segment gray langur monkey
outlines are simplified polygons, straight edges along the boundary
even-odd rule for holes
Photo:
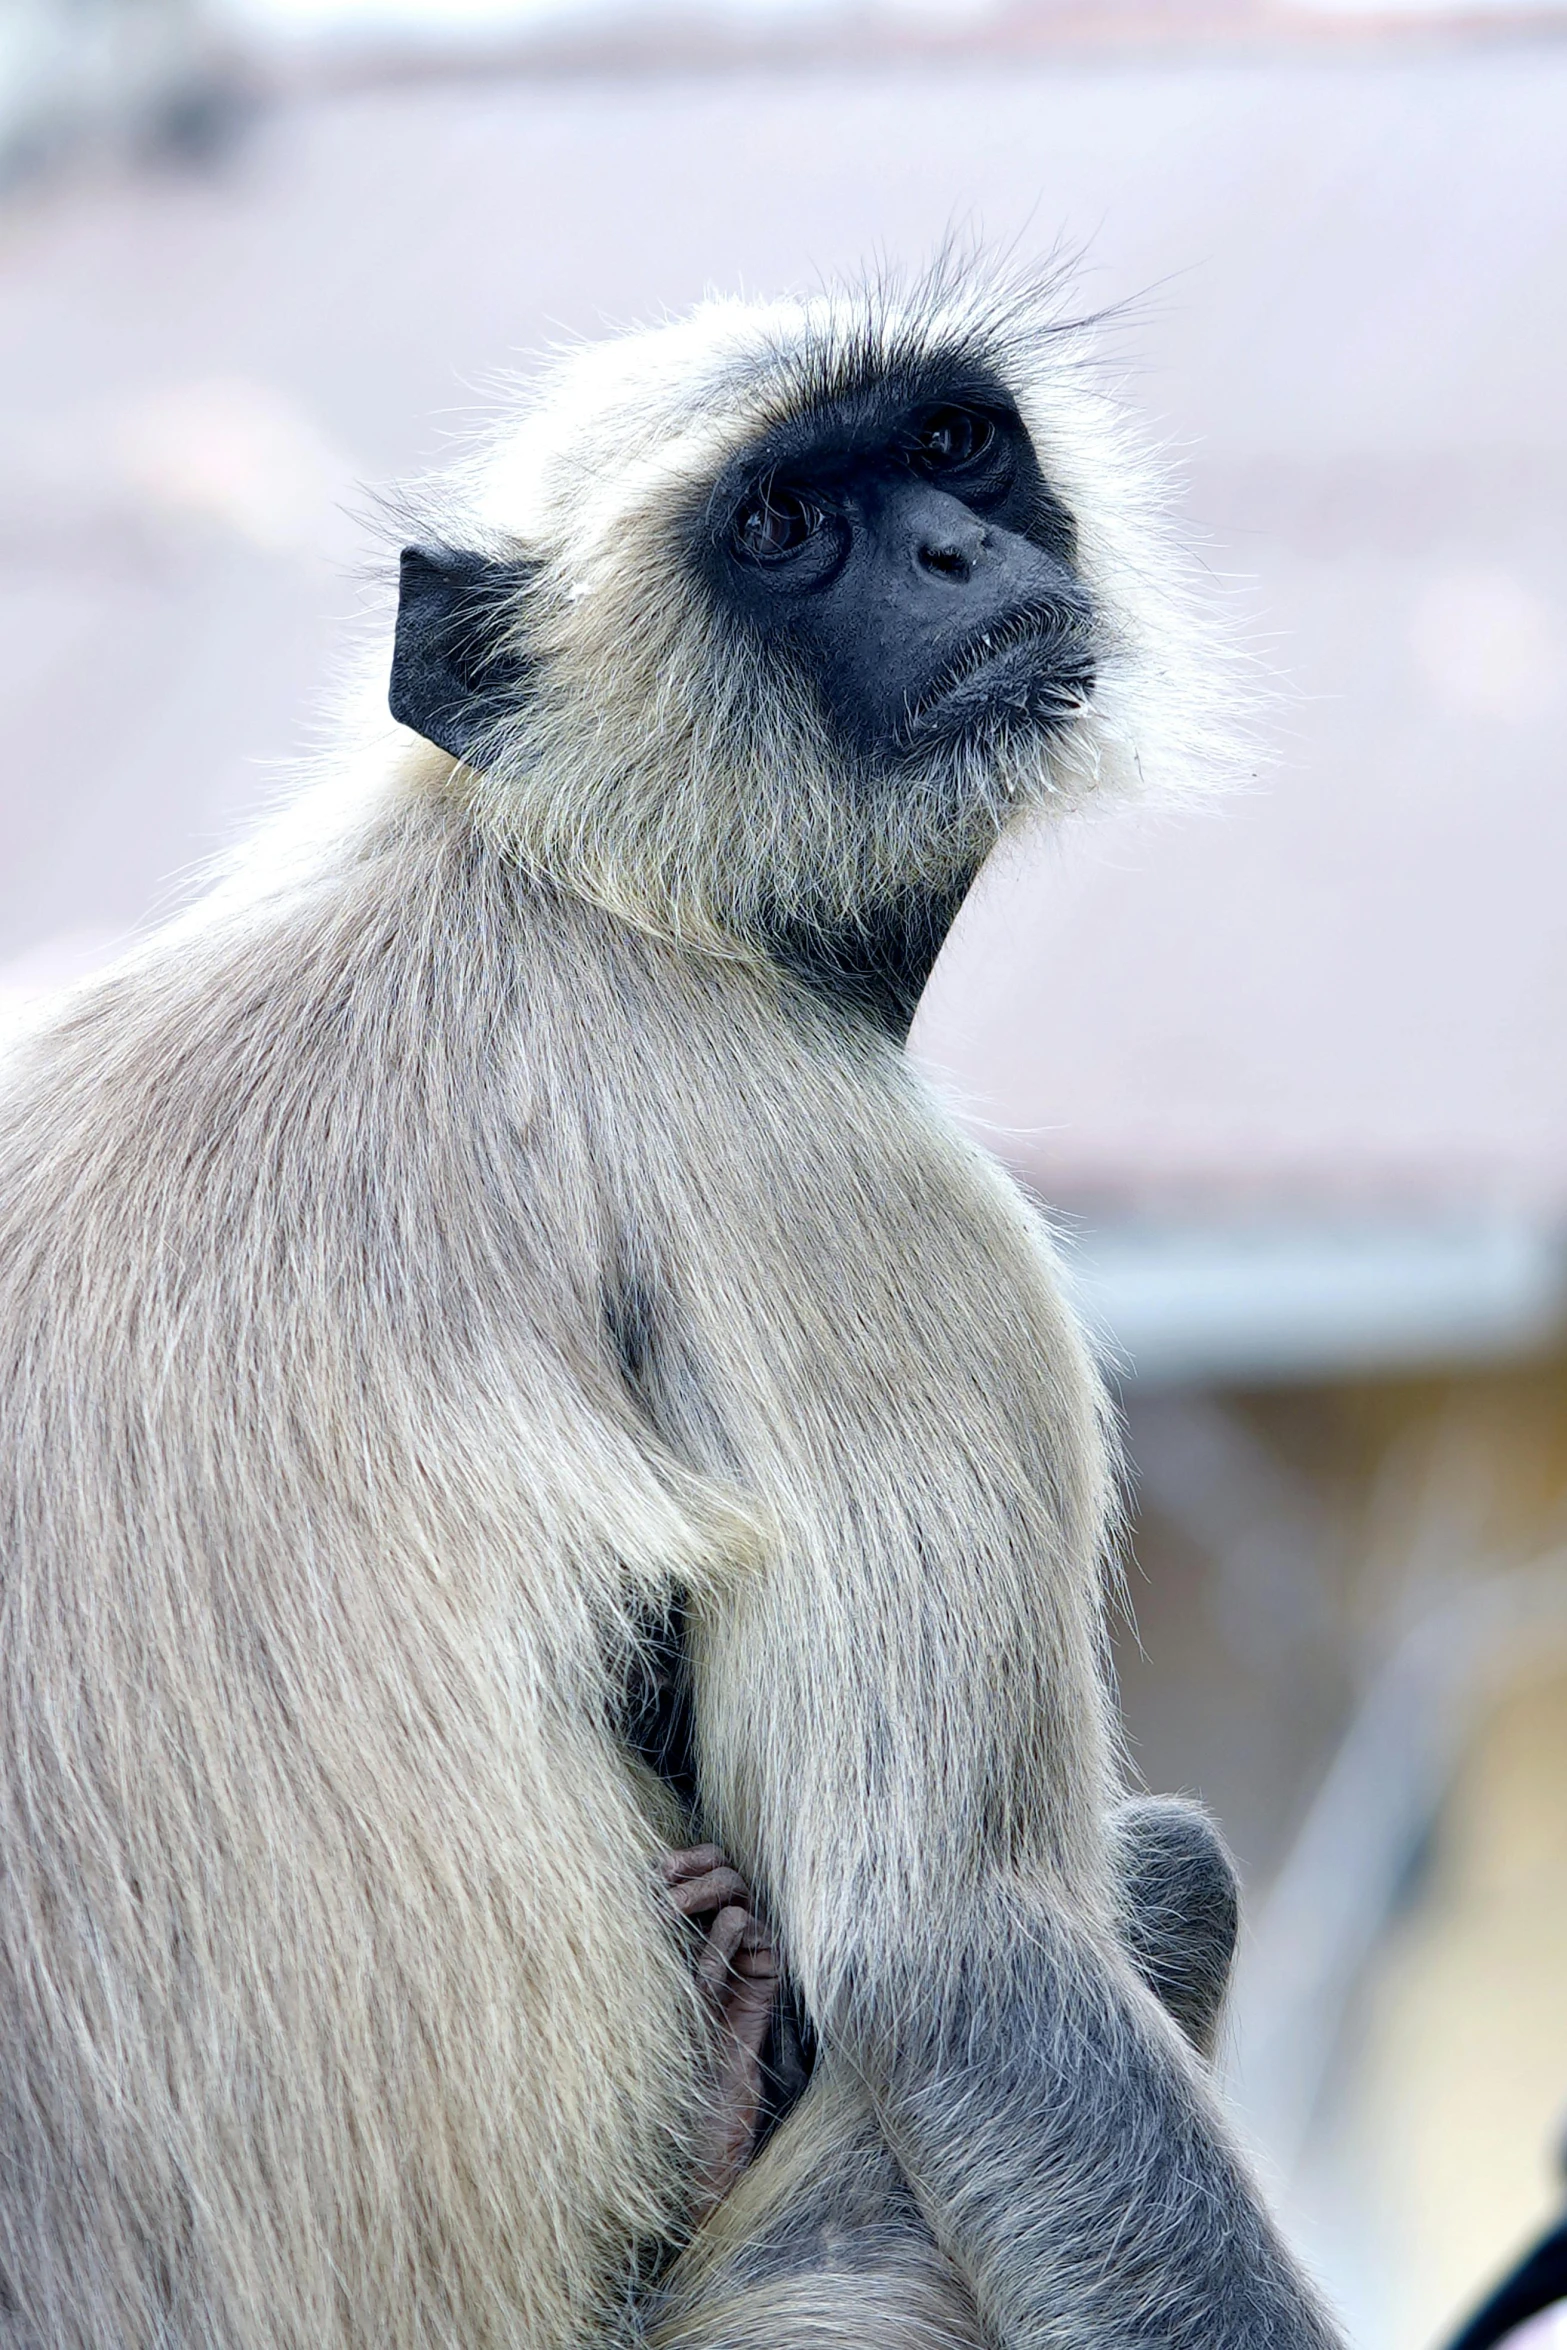
[[[1209,2041],[1233,1931],[1230,1874],[1200,1817],[1166,1805],[1119,1813],[1100,1612],[1111,1482],[1101,1395],[1036,1215],[905,1064],[902,1034],[947,926],[985,856],[1018,819],[1201,757],[1194,647],[1128,436],[1041,292],[950,267],[922,285],[759,306],[716,300],[686,321],[565,356],[404,554],[391,707],[206,899],[72,999],[11,1058],[0,1094],[0,2343],[53,2350],[556,2350],[650,2333],[669,2348],[1324,2350],[1334,2333],[1268,2220],[1189,2039]],[[664,1856],[711,1836],[752,1886],[819,2052],[810,2084],[714,2214],[697,2228],[715,2038]]]

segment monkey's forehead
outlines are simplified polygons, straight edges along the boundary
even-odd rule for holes
[[[943,366],[980,372],[1010,392],[1031,430],[1049,432],[1053,402],[1076,367],[1058,309],[977,278],[936,298],[894,298],[884,289],[763,303],[713,298],[685,318],[577,349],[556,359],[522,412],[496,437],[475,486],[486,528],[537,547],[587,557],[627,510],[701,495],[745,448],[792,420],[891,379],[913,380]]]

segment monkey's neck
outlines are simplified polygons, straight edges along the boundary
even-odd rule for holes
[[[903,1043],[937,958],[970,885],[968,880],[947,893],[911,893],[877,910],[861,924],[834,929],[805,921],[781,924],[768,939],[773,958],[792,978],[837,1006],[847,1006]]]

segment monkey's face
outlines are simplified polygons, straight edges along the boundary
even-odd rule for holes
[[[831,739],[856,762],[877,771],[924,762],[948,749],[1000,747],[1004,739],[1056,733],[1082,714],[1094,678],[1093,608],[1075,567],[1076,526],[1045,480],[1032,443],[1006,391],[992,382],[930,369],[923,383],[891,380],[798,418],[741,454],[726,470],[704,512],[709,591],[798,667]]]

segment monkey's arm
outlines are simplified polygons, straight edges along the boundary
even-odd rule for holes
[[[826,2030],[869,2088],[885,2134],[940,2244],[965,2277],[998,2339],[1075,2350],[1253,2350],[1260,2344],[1303,2350],[1333,2343],[1335,2334],[1272,2228],[1207,2096],[1204,2082],[1161,2016],[1106,1951],[1035,1893],[997,1885],[984,1905],[984,1927],[934,1964],[912,1948],[877,1989],[848,1995]],[[1138,1972],[1201,2052],[1212,2051],[1237,1921],[1233,1870],[1215,1831],[1197,1808],[1165,1798],[1123,1805],[1112,1823],[1127,1945]]]
[[[970,1979],[948,1987],[958,2030],[940,2039],[918,2007],[928,1987],[912,1981],[905,2029],[896,2037],[894,2078],[871,2076],[883,2129],[937,2236],[1005,2338],[1072,2345],[1322,2343],[1333,2338],[1288,2267],[1265,2289],[1280,2252],[1238,2172],[1220,2205],[1204,2201],[1226,2186],[1190,2077],[1160,2077],[1161,2034],[1151,2032],[1139,2065],[1135,2032],[1103,2002],[1078,1950],[1050,1953],[1036,1915],[990,1952],[970,1953]],[[1212,1826],[1196,1807],[1165,1798],[1124,1804],[1113,1820],[1125,1935],[1138,1970],[1202,2052],[1211,2049],[1226,1984],[1236,1916],[1234,1871]],[[994,2075],[980,2058],[979,2035],[1012,2054],[1007,2101],[997,2110]],[[1214,2234],[1233,2231],[1238,2213],[1247,2232],[1227,2244],[1228,2260],[1212,2260]],[[1123,2138],[1093,2161],[1107,2126]]]
[[[745,1501],[757,1539],[733,1568],[688,1585],[692,1700],[701,1813],[757,1892],[826,2058],[858,2076],[942,2249],[973,2285],[989,2330],[1016,2350],[1317,2350],[1334,2337],[1276,2234],[1220,2115],[1204,2068],[1141,1977],[1121,1930],[1108,1819],[1115,1783],[1103,1674],[1100,1572],[1109,1484],[1094,1380],[1035,1222],[1004,1178],[957,1142],[891,1064],[818,1049],[718,975],[708,1058],[740,1099],[643,1088],[626,1223],[637,1343],[624,1349],[637,1398],[666,1450]],[[700,1110],[709,1147],[696,1182],[676,1145]],[[686,993],[679,1053],[708,1016],[702,996]],[[645,995],[645,1035],[670,1017]]]
[[[1217,2107],[1205,2069],[1154,1994],[1161,1995],[1197,2047],[1210,2045],[1230,1933],[1228,1872],[1207,1847],[1183,1854],[1179,1812],[1143,1811],[1140,1835],[1104,1831],[1102,1798],[1088,1816],[1106,1888],[1100,1896],[1078,1809],[1064,1818],[1048,1781],[1073,1769],[1072,1732],[1096,1698],[1070,1676],[1071,1626],[1046,1648],[1030,1627],[1048,1603],[997,1566],[1006,1529],[985,1525],[987,1590],[967,1611],[959,1574],[942,1575],[935,1528],[921,1530],[904,1583],[877,1566],[817,1583],[810,1608],[778,1589],[744,1594],[698,1641],[699,1708],[719,1833],[742,1851],[800,1979],[822,2047],[856,2074],[939,2245],[972,2289],[991,2336],[1021,2350],[1322,2350],[1335,2333],[1276,2232]],[[1132,1897],[1123,1923],[1112,1888],[1118,1843]],[[1190,1882],[1171,1917],[1170,1881],[1191,1861]],[[1028,1670],[1042,1692],[1036,1714],[1019,1697]]]
[[[1200,1815],[1173,1803],[1129,1805],[1114,1821],[1110,1840],[1123,1886],[1122,1945],[1049,1884],[996,1871],[973,1885],[969,1902],[897,1920],[879,1914],[882,1890],[855,1877],[865,1904],[865,1937],[814,2016],[827,2047],[850,2058],[938,2242],[969,2282],[994,2334],[1010,2344],[1077,2350],[1286,2350],[1320,2350],[1336,2337],[1276,2234],[1215,2107],[1203,2071],[1151,1994],[1158,1993],[1197,2049],[1211,2048],[1233,1938],[1234,1886],[1225,1855]],[[809,1739],[802,1739],[793,1789],[803,1809]]]
[[[1239,1922],[1235,1869],[1214,1824],[1197,1805],[1172,1797],[1147,1797],[1119,1806],[1112,1821],[1123,1932],[1139,1973],[1200,2054],[1212,2058]],[[677,1910],[705,1930],[696,1973],[712,2002],[718,2037],[710,2129],[713,2149],[693,2213],[699,2222],[713,2210],[751,2160],[764,2116],[763,2053],[771,2032],[787,2032],[792,2006],[768,1927],[752,1910],[749,1890],[714,1844],[668,1854],[663,1872]],[[804,2092],[811,2070],[801,2050],[792,2073],[771,2106],[770,2121],[780,2122]]]

